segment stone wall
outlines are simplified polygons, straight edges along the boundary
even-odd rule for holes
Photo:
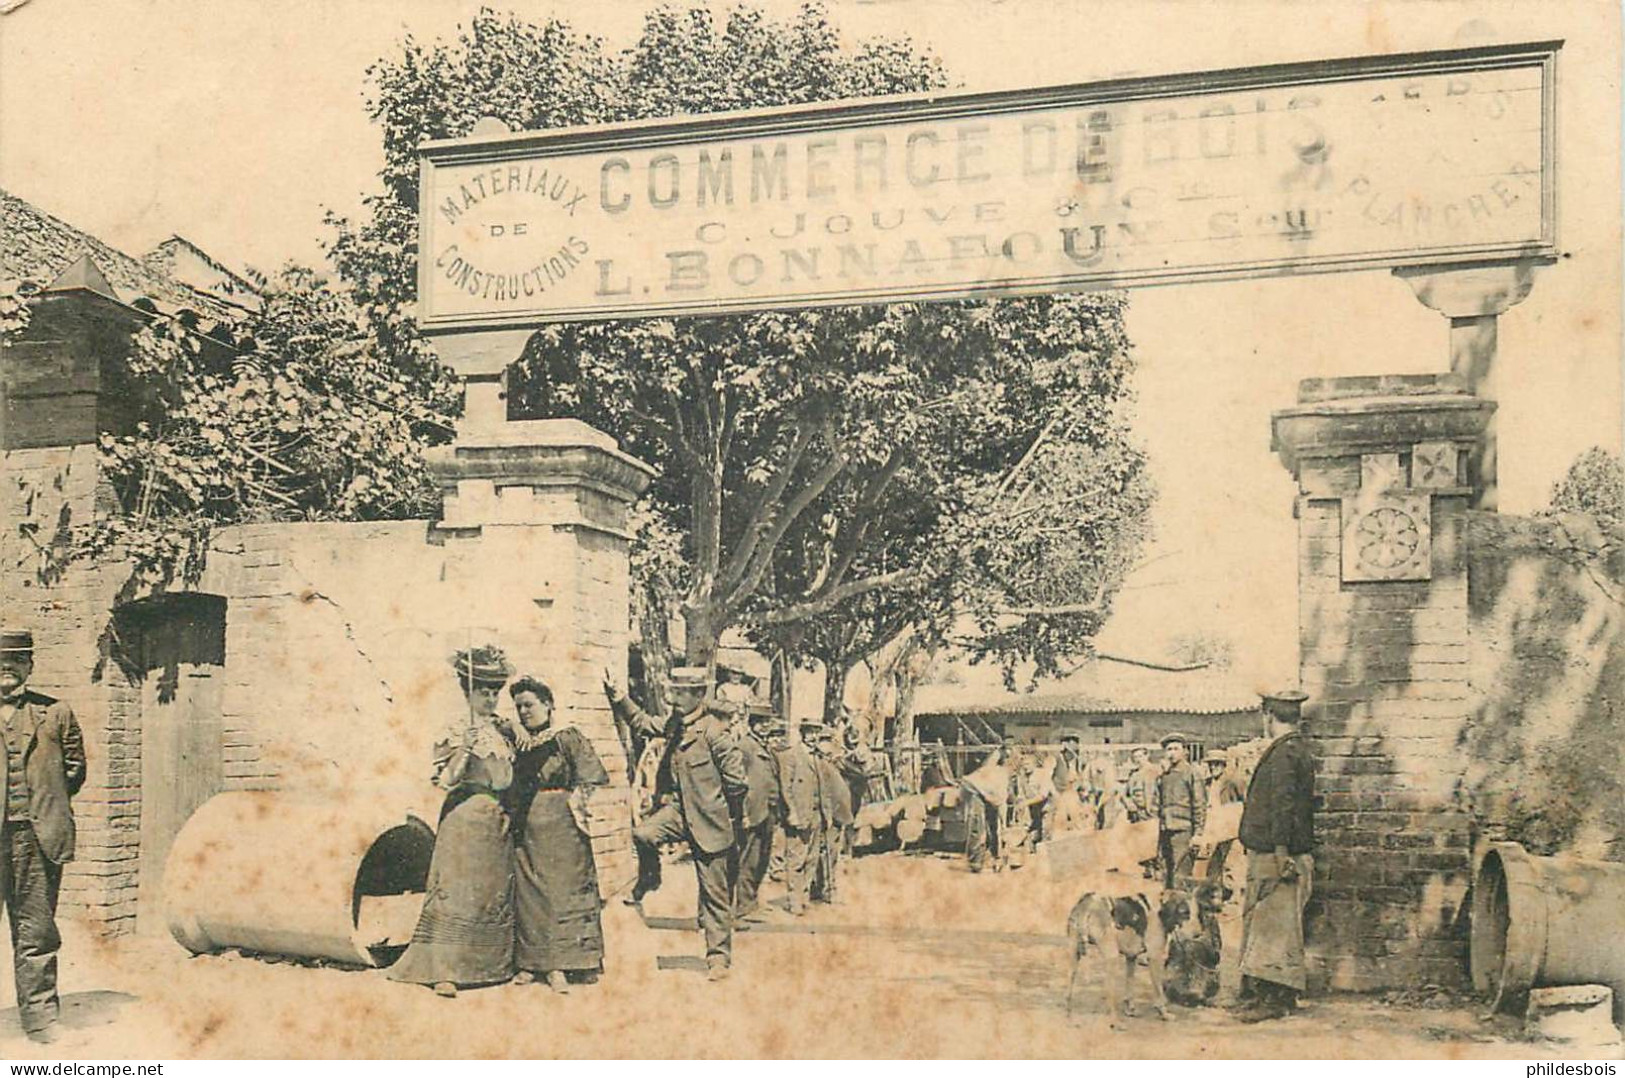
[[[624,654],[627,598],[624,546],[599,534],[536,528],[461,537],[422,521],[384,523],[255,525],[223,529],[215,538],[204,588],[228,598],[224,733],[228,788],[294,788],[361,787],[394,797],[402,807],[436,818],[439,796],[427,779],[434,738],[465,708],[447,659],[467,643],[500,643],[521,671],[539,676],[555,689],[558,719],[583,728],[618,784],[594,797],[595,840],[606,890],[626,881],[632,872],[626,818],[625,759],[599,684],[599,671]]]
[[[1583,515],[1531,519],[1474,512],[1468,517],[1471,707],[1462,740],[1468,763],[1460,783],[1480,841],[1515,840],[1537,854],[1569,853],[1592,859],[1625,861],[1625,543]]]

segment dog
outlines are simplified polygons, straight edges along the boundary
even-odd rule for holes
[[[1169,1000],[1184,1006],[1205,1006],[1217,996],[1220,988],[1219,967],[1222,949],[1218,917],[1231,892],[1219,882],[1203,882],[1190,891],[1176,890],[1165,893],[1159,909],[1159,918],[1168,941],[1165,986]]]
[[[1228,893],[1217,883],[1205,883],[1192,890],[1175,889],[1164,892],[1154,905],[1144,893],[1115,896],[1092,892],[1083,895],[1069,913],[1066,932],[1072,944],[1072,961],[1066,996],[1067,1015],[1071,1018],[1076,985],[1086,960],[1093,958],[1103,980],[1112,1017],[1134,1017],[1133,976],[1137,965],[1147,965],[1155,1013],[1167,1021],[1169,993],[1164,974],[1170,969],[1174,972],[1173,1000],[1194,1005],[1208,1001],[1218,992],[1218,913]]]
[[[1083,895],[1068,914],[1067,934],[1072,944],[1072,961],[1066,996],[1066,1012],[1071,1018],[1076,984],[1086,961],[1093,959],[1104,985],[1112,1020],[1136,1015],[1131,992],[1135,969],[1143,960],[1148,966],[1156,1015],[1168,1019],[1163,982],[1163,968],[1166,962],[1167,939],[1158,917],[1153,915],[1151,903],[1144,894],[1114,896],[1091,892]]]

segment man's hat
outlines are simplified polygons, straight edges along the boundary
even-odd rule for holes
[[[1191,739],[1187,735],[1177,732],[1166,734],[1160,741],[1160,745],[1165,748],[1173,743],[1178,743],[1182,745],[1188,745]]]
[[[810,730],[822,730],[825,726],[819,718],[803,718],[798,724],[798,728],[803,731]]]
[[[1078,733],[1072,731],[1062,732],[1059,738],[1059,742],[1082,742]]]
[[[1307,694],[1299,690],[1293,689],[1278,692],[1261,694],[1262,707],[1265,712],[1288,723],[1297,724],[1302,720],[1302,706],[1308,698]]]
[[[706,666],[682,666],[670,668],[668,682],[671,688],[709,689],[713,683],[711,672]]]
[[[0,630],[0,654],[18,654],[31,655],[34,647],[33,637],[31,631],[24,629],[6,628]]]
[[[771,703],[753,701],[748,702],[746,709],[748,721],[754,724],[763,721],[777,720],[777,713]]]
[[[1228,762],[1228,755],[1226,751],[1222,749],[1215,749],[1207,752],[1204,756],[1205,762],[1212,762],[1223,763]]]

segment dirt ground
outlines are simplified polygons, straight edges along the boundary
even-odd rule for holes
[[[1065,915],[1080,886],[1052,881],[1038,864],[1017,872],[969,874],[960,857],[889,854],[860,858],[847,869],[840,903],[798,920],[782,914],[735,939],[735,976],[715,985],[704,979],[703,947],[693,927],[694,879],[686,862],[669,866],[666,886],[638,913],[614,901],[606,910],[607,964],[602,983],[559,996],[538,985],[467,990],[451,1001],[386,979],[382,971],[315,967],[230,953],[192,957],[166,937],[140,936],[102,943],[66,924],[62,974],[64,1038],[45,1053],[22,1037],[15,1009],[0,1011],[0,1056],[7,1058],[97,1059],[398,1057],[1119,1057],[1526,1058],[1533,1050],[1509,1019],[1480,1020],[1469,1001],[1432,1000],[1426,1006],[1402,1006],[1369,997],[1337,996],[1309,1000],[1299,1014],[1277,1022],[1241,1027],[1220,1010],[1173,1008],[1171,1021],[1139,1017],[1120,1030],[1108,1029],[1098,982],[1079,987],[1074,1018],[1066,1015]]]

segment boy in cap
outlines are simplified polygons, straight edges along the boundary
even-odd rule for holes
[[[53,1044],[58,1016],[57,955],[61,940],[54,920],[64,865],[74,857],[75,827],[70,801],[85,781],[86,763],[82,735],[69,705],[26,687],[33,670],[33,636],[29,630],[5,629],[0,630],[0,739],[4,746],[5,790],[0,806],[0,899],[9,914],[17,1002],[23,1028],[31,1041]]]
[[[1160,741],[1167,757],[1165,767],[1156,780],[1155,803],[1159,828],[1158,850],[1165,888],[1173,889],[1178,878],[1190,878],[1195,857],[1191,848],[1192,838],[1204,829],[1206,821],[1207,797],[1206,784],[1200,771],[1188,759],[1187,736],[1172,732]]]
[[[1247,855],[1241,963],[1244,985],[1250,980],[1254,999],[1236,1015],[1244,1022],[1255,1022],[1282,1017],[1296,1009],[1297,997],[1307,987],[1302,916],[1312,888],[1314,758],[1307,739],[1300,732],[1305,694],[1295,690],[1263,696],[1262,706],[1274,739],[1258,761],[1246,795],[1237,837]]]
[[[632,830],[640,874],[629,901],[634,905],[661,883],[659,847],[666,843],[687,839],[699,884],[698,922],[705,936],[708,977],[714,981],[727,977],[731,963],[734,897],[737,875],[735,820],[748,789],[741,752],[727,730],[727,720],[707,706],[712,682],[705,667],[676,667],[670,671],[669,692],[673,710],[664,723],[645,712],[628,698],[607,669],[603,680],[615,717],[643,736],[666,739],[656,782],[658,807]]]

